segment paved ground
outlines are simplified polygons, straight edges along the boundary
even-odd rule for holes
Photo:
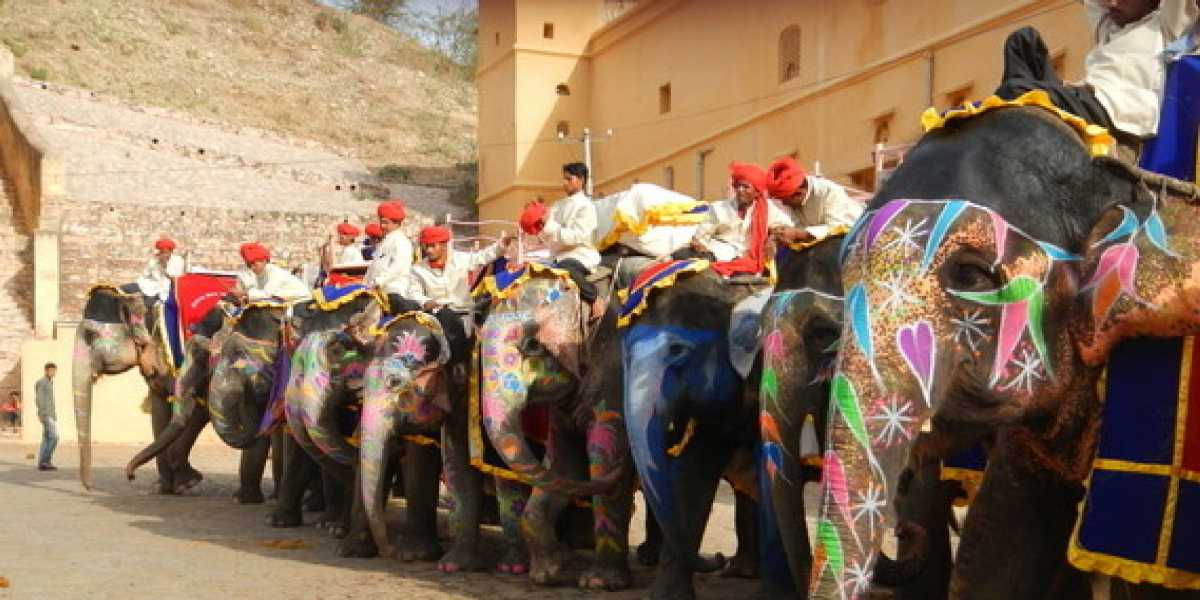
[[[590,597],[617,600],[641,598],[654,573],[649,569],[636,568],[637,589],[613,594],[582,593],[572,587],[538,588],[522,577],[487,574],[443,576],[426,563],[404,564],[384,559],[340,559],[335,554],[333,541],[313,527],[274,530],[262,524],[268,506],[237,506],[232,500],[237,462],[234,452],[218,444],[198,447],[192,462],[207,478],[190,497],[163,497],[152,494],[152,470],[143,469],[141,479],[126,483],[120,469],[134,450],[128,445],[102,445],[96,448],[96,492],[86,493],[77,481],[77,447],[61,445],[54,460],[62,470],[48,474],[34,470],[34,445],[22,444],[6,433],[0,436],[0,574],[11,586],[0,590],[0,599],[52,599],[271,598],[358,598],[375,592],[412,600],[439,599],[537,600]],[[732,500],[724,486],[703,549],[732,555],[735,548]],[[756,582],[697,576],[698,590],[702,599],[746,598],[754,590]],[[494,551],[499,547],[498,531],[489,527],[488,547]],[[636,545],[643,537],[639,512],[631,539]],[[586,564],[586,555],[579,555],[572,565],[576,572]],[[400,518],[400,502],[391,503],[392,519]]]

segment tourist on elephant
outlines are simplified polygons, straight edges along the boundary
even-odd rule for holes
[[[165,301],[170,291],[171,279],[181,276],[184,272],[184,263],[181,257],[174,254],[177,246],[173,240],[163,237],[154,243],[154,255],[147,262],[140,277],[136,282],[140,292],[150,300],[156,299]]]
[[[435,315],[439,321],[451,347],[452,362],[457,363],[468,359],[469,349],[467,334],[458,311],[470,310],[470,272],[500,258],[509,244],[508,234],[504,233],[499,241],[475,252],[458,251],[450,247],[451,232],[447,227],[427,226],[418,234],[423,259],[412,270],[412,282],[408,297],[421,305],[424,310]]]
[[[360,233],[359,228],[352,224],[344,222],[337,225],[336,231],[337,235],[337,246],[332,253],[331,266],[354,265],[364,263],[363,251],[356,241]]]
[[[724,261],[732,260],[745,254],[753,213],[751,207],[760,199],[767,201],[767,228],[791,227],[795,224],[785,210],[776,202],[769,199],[767,192],[767,174],[756,165],[734,161],[730,166],[733,197],[711,203],[709,213],[709,222],[701,225],[690,245],[692,257],[676,252],[676,258],[702,257]]]
[[[1181,37],[1200,14],[1200,4],[1195,0],[1082,0],[1095,36],[1094,45],[1085,58],[1083,82],[1065,83],[1053,67],[1045,44],[1037,30],[1030,27],[1021,28],[1009,36],[1004,47],[1004,74],[995,94],[1004,99],[1014,99],[1031,90],[1045,90],[1056,106],[1119,134],[1118,139],[1131,144],[1156,135],[1165,79],[1164,50],[1169,43]]]
[[[272,263],[269,250],[262,244],[255,242],[241,244],[239,252],[246,266],[237,273],[241,289],[236,290],[232,293],[242,302],[264,300],[275,298],[291,302],[310,298],[312,293],[308,286],[292,273]]]
[[[807,174],[803,167],[792,157],[784,157],[775,161],[768,170],[767,189],[769,197],[781,203],[794,222],[794,226],[777,226],[772,231],[772,236],[784,243],[809,242],[826,238],[834,227],[843,226],[848,228],[853,225],[863,210],[862,204],[850,198],[842,186],[826,178]]]
[[[406,217],[405,203],[397,198],[381,203],[377,208],[380,228],[384,235],[383,239],[375,249],[374,258],[366,273],[364,282],[369,286],[380,287],[386,294],[397,294],[407,298],[411,280],[411,274],[414,255],[412,243],[400,228]]]
[[[596,286],[587,279],[600,262],[600,255],[594,245],[594,238],[598,220],[596,208],[584,191],[589,174],[587,166],[579,161],[562,165],[563,189],[567,196],[548,210],[540,200],[527,204],[520,217],[520,226],[525,233],[537,236],[548,245],[555,266],[568,272],[579,290],[581,299],[591,307],[590,320],[596,321],[604,314],[605,302],[599,299]]]
[[[365,237],[361,246],[361,253],[365,261],[373,260],[376,249],[383,239],[383,232],[380,226],[377,222],[373,222],[366,225],[364,229]]]

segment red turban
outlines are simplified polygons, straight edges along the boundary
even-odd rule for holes
[[[254,242],[242,244],[238,250],[244,262],[248,264],[261,260],[266,261],[270,261],[270,253],[268,249],[260,243]]]
[[[767,174],[759,167],[752,164],[733,161],[729,167],[733,184],[743,180],[748,183],[758,191],[760,195],[766,196]]]
[[[370,223],[365,226],[365,232],[367,236],[371,238],[376,239],[384,237],[384,235],[381,226],[377,223]]]
[[[397,223],[401,222],[405,219],[406,213],[405,205],[403,201],[398,199],[393,199],[382,203],[378,206],[377,213],[380,218],[384,218]]]
[[[545,204],[541,202],[534,202],[527,205],[522,212],[519,219],[519,224],[521,228],[526,234],[533,235],[540,233],[543,227],[547,211]]]
[[[419,243],[423,245],[441,243],[449,241],[451,234],[449,229],[445,227],[435,226],[427,226],[420,231],[419,238]]]
[[[159,251],[174,251],[176,248],[176,244],[173,240],[164,237],[155,242],[154,248]]]
[[[336,232],[341,236],[359,236],[360,230],[352,224],[346,223],[341,223],[337,225]]]
[[[770,197],[778,199],[785,199],[793,196],[804,182],[807,176],[805,171],[796,160],[790,157],[785,157],[777,160],[771,165],[768,171],[768,180],[767,187]]]

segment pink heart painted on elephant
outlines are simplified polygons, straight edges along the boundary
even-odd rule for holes
[[[897,344],[903,357],[920,384],[925,402],[930,406],[930,391],[934,366],[934,356],[933,333],[932,327],[928,321],[923,320],[912,324],[901,327],[897,332]]]

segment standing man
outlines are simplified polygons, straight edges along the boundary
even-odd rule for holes
[[[407,299],[410,292],[411,274],[414,257],[413,245],[401,229],[406,213],[404,202],[398,198],[380,204],[377,209],[380,227],[385,236],[376,249],[374,258],[366,272],[364,282],[367,286],[378,287],[386,294],[395,294]]]
[[[38,454],[38,471],[56,471],[57,467],[52,464],[51,460],[59,439],[57,428],[53,382],[57,369],[55,363],[49,362],[44,365],[44,377],[37,381],[35,385],[37,414],[43,428],[43,435]]]
[[[169,293],[172,279],[181,276],[184,272],[184,263],[181,257],[174,254],[177,246],[173,240],[163,237],[154,243],[155,255],[149,259],[137,284],[142,294],[149,298],[156,298],[161,301],[165,301]]]
[[[567,197],[555,203],[548,213],[544,203],[537,201],[527,204],[520,218],[520,225],[527,234],[536,235],[547,244],[555,267],[566,270],[577,287],[582,301],[590,306],[590,319],[594,321],[602,317],[605,307],[603,301],[599,300],[596,286],[587,279],[600,262],[600,256],[594,245],[594,237],[598,222],[597,212],[594,204],[584,191],[589,174],[587,166],[580,161],[563,165],[563,189]]]
[[[768,172],[768,192],[770,197],[779,201],[790,214],[795,226],[777,226],[772,229],[773,236],[785,243],[809,242],[827,237],[832,229],[838,226],[851,227],[863,211],[863,205],[850,198],[843,187],[828,179],[807,174],[795,159],[786,157],[774,161]]]
[[[237,273],[241,288],[239,296],[241,301],[255,301],[276,298],[289,302],[299,301],[311,298],[312,292],[302,280],[290,272],[270,262],[271,258],[269,250],[259,242],[243,243],[238,250],[246,266]]]

